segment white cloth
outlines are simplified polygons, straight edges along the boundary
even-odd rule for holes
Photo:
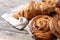
[[[19,29],[25,28],[28,23],[28,20],[26,18],[22,17],[20,17],[19,20],[20,24],[16,26],[15,27]]]
[[[8,14],[6,13],[1,16],[2,17],[13,26],[19,29],[21,29],[25,27],[28,23],[28,20],[26,18],[22,17],[18,18],[20,19],[16,19],[12,16],[11,15],[13,14]]]
[[[28,25],[26,26],[25,30],[27,30],[30,36],[33,36],[29,28],[30,26],[31,28],[31,22],[33,21],[29,21]]]

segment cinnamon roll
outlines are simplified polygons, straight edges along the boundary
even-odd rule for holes
[[[44,40],[53,40],[51,39],[53,35],[52,34],[49,27],[49,23],[52,18],[50,16],[44,15],[41,15],[37,16],[32,19],[31,26],[29,28],[31,32],[35,38],[40,38],[35,40],[41,40],[39,39]]]
[[[60,38],[60,15],[57,15],[54,17],[53,18],[50,22],[49,25],[50,23],[50,29],[53,34],[57,37]]]

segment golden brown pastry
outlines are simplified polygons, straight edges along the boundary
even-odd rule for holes
[[[42,0],[45,2],[51,4],[53,4],[53,6],[56,6],[60,8],[60,0]]]
[[[53,10],[54,12],[55,6],[53,6],[50,4],[48,4],[44,2],[31,2],[29,3],[25,6],[24,13],[24,17],[27,17],[25,18],[30,19],[36,16],[41,14],[43,15],[46,14],[50,14]]]
[[[36,2],[32,1],[28,3],[24,6],[25,7],[19,10],[12,14],[14,15],[11,15],[15,18],[18,18],[22,16],[28,19],[30,19],[35,16],[36,16],[36,13],[35,13],[33,4]]]
[[[36,2],[32,1],[30,2],[25,5],[24,12],[24,17],[28,19],[30,19],[35,16],[36,16],[35,10],[34,7],[34,3]]]
[[[38,8],[36,12],[38,12],[38,10],[40,10],[39,14],[49,14],[54,11],[55,8],[56,7],[51,4],[44,2],[37,2],[37,4],[35,4],[40,6],[37,6],[37,9]],[[40,8],[39,9],[39,7],[40,7]],[[36,8],[36,7],[35,7],[35,8]]]
[[[60,13],[60,8],[57,8],[56,6],[55,10],[59,15]]]
[[[53,2],[55,1],[53,0],[44,0],[44,2],[48,3]]]
[[[24,10],[23,6],[21,9],[14,12],[12,16],[17,19],[19,19],[19,17],[24,16],[24,12],[23,8]]]
[[[49,27],[49,23],[52,18],[50,16],[44,15],[40,15],[38,16],[37,16],[32,19],[31,26],[29,28],[31,32],[35,38],[40,38],[35,40],[53,40],[51,39],[53,35],[52,34]]]
[[[52,7],[56,7],[57,3],[56,4],[55,0],[45,0],[46,3],[51,5]]]
[[[19,11],[15,11],[17,12],[14,12],[12,16],[17,19],[21,16]]]
[[[54,17],[53,18],[50,22],[50,29],[53,34],[59,38],[60,38],[60,15],[57,15]]]
[[[60,0],[55,0],[55,3],[58,5],[56,6],[60,8]]]
[[[30,2],[25,5],[23,10],[19,12],[21,13],[19,14],[24,14],[22,16],[28,19],[30,19],[38,15],[42,14],[42,15],[46,14],[50,14],[53,10],[54,12],[55,6],[50,5],[52,4],[48,4],[45,2],[36,2],[32,1]],[[17,14],[18,14],[18,13],[17,12]],[[18,17],[19,17],[19,16],[18,15]]]

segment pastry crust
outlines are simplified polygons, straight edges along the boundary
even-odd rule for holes
[[[21,8],[21,9],[14,12],[12,16],[17,19],[19,19],[19,17],[24,17],[24,10],[23,9],[25,8]]]
[[[53,10],[54,12],[55,6],[53,6],[50,4],[48,4],[44,2],[31,2],[27,4],[24,10],[24,17],[27,17],[25,18],[30,19],[38,15],[50,14]]]
[[[55,11],[58,13],[56,14],[60,14],[60,8],[57,8],[56,6]]]
[[[60,15],[55,15],[55,17],[53,17],[53,18],[50,22],[50,29],[53,34],[57,37],[60,38]]]
[[[49,27],[49,23],[52,18],[46,15],[41,15],[37,16],[33,18],[31,23],[30,30],[35,38],[39,38],[39,40],[41,39],[42,40],[52,40],[51,37],[53,36],[51,32]]]
[[[36,2],[32,1],[30,2],[25,5],[23,10],[21,11],[22,10],[18,10],[21,12],[19,13],[24,15],[21,15],[22,16],[28,19],[29,20],[38,15],[41,15],[50,14],[53,10],[54,12],[55,6],[52,6],[52,5],[45,2]],[[18,16],[17,19],[19,16],[19,15],[15,15]],[[17,12],[16,14],[18,14]]]
[[[24,12],[24,17],[28,19],[30,19],[34,17],[35,16],[36,16],[35,10],[34,7],[34,3],[36,2],[32,1],[30,2],[25,5]]]
[[[12,16],[17,19],[21,16],[21,15],[19,11],[15,12],[14,12]]]

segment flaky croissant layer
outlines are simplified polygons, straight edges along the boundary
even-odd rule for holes
[[[41,14],[44,15],[44,14],[50,14],[52,11],[54,11],[55,8],[55,6],[52,6],[56,4],[50,4],[45,2],[34,2],[34,1],[32,1],[28,3],[24,6],[22,11],[21,10],[18,12],[14,14],[13,14],[14,16],[12,17],[19,18],[21,16],[25,17],[25,18],[30,19],[38,15],[41,15]],[[18,16],[20,14],[20,16]],[[16,14],[18,14],[16,15]],[[15,16],[16,16],[16,17]]]

